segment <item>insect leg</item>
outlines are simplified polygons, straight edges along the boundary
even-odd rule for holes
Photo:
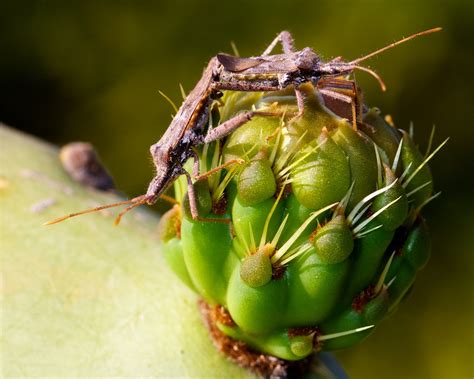
[[[188,193],[191,215],[194,221],[212,222],[216,222],[228,224],[231,224],[231,218],[210,218],[200,217],[198,211],[197,200],[192,178],[190,174],[185,170],[183,170],[183,174],[186,176],[188,185]],[[199,167],[199,163],[196,164],[196,161],[199,162],[199,159],[197,155],[193,156],[194,162],[194,167]],[[232,234],[232,227],[231,232]]]
[[[195,177],[195,178],[199,175],[200,169],[200,165],[199,158],[196,152],[194,151],[192,151],[192,158],[194,159],[193,168],[193,177]]]
[[[206,172],[196,176],[194,178],[196,181],[208,178],[208,177],[217,172],[231,165],[236,164],[243,164],[245,161],[242,159],[232,159]]]
[[[295,49],[293,37],[291,35],[288,31],[282,31],[272,42],[263,53],[262,56],[268,56],[279,42],[281,43],[284,53],[287,54],[294,53]],[[298,109],[299,111],[297,117],[302,115],[304,111],[304,100],[305,98],[304,93],[295,86],[295,93],[297,101]]]
[[[193,219],[196,220],[199,218],[197,205],[197,201],[194,187],[193,182],[191,176],[187,171],[183,170],[183,174],[186,175],[188,186],[188,194],[191,213]]]
[[[298,109],[298,113],[295,117],[299,117],[303,115],[304,109],[304,104],[305,96],[303,92],[297,87],[295,87],[295,92],[297,103]]]
[[[357,122],[360,122],[361,110],[358,109],[361,102],[359,98],[360,94],[357,88],[355,81],[338,78],[324,78],[318,85],[318,89],[325,99],[326,105],[337,114],[342,117],[352,120],[353,129],[357,131]],[[350,105],[350,111],[346,110],[343,106],[341,108],[341,102]]]
[[[353,128],[355,130],[357,130],[356,115],[356,110],[355,103],[354,99],[349,96],[342,94],[339,93],[333,90],[325,89],[320,89],[319,92],[325,96],[330,98],[350,104],[351,108],[351,116]]]
[[[209,143],[222,138],[226,136],[248,121],[254,116],[258,115],[263,116],[277,116],[277,113],[267,112],[249,111],[241,113],[234,117],[226,121],[215,128],[209,131],[204,138],[204,143]]]
[[[245,162],[243,159],[233,159],[218,166],[213,168],[210,170],[204,173],[200,174],[200,170],[199,165],[200,167],[199,159],[198,155],[194,152],[193,151],[192,158],[194,159],[193,170],[193,176],[194,182],[197,181],[202,180],[207,178],[213,174],[231,165],[236,164],[241,164]]]
[[[295,51],[293,38],[289,32],[287,31],[283,31],[278,34],[278,35],[271,43],[263,53],[262,56],[268,56],[280,41],[281,45],[282,43],[282,47],[285,54],[287,54],[291,53]]]

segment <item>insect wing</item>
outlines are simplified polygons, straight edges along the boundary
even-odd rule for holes
[[[246,70],[257,66],[264,62],[265,60],[261,58],[244,58],[236,57],[231,55],[220,53],[222,54],[217,54],[217,58],[219,62],[224,68],[226,70],[230,72],[241,72]]]

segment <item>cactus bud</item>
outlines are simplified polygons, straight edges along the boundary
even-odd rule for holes
[[[253,160],[242,170],[237,181],[237,189],[239,198],[242,204],[246,206],[257,204],[272,197],[275,193],[276,189],[276,181],[269,161],[262,157],[263,158]]]
[[[397,179],[395,175],[388,166],[384,166],[385,172],[385,176],[384,187],[393,184],[389,189],[375,198],[371,209],[376,212],[392,202],[396,201],[395,203],[377,216],[376,220],[387,230],[394,230],[401,225],[402,225],[407,217],[408,211],[408,200],[404,190],[399,180],[395,183]]]
[[[346,259],[352,252],[354,245],[352,233],[343,215],[339,215],[327,223],[322,227],[318,229],[314,237],[313,242],[317,253],[322,262],[329,264],[338,263]]]
[[[420,212],[432,192],[431,174],[426,162],[432,157],[423,158],[408,133],[402,132],[383,120],[378,110],[361,106],[356,122],[347,121],[347,106],[339,106],[334,98],[328,110],[324,99],[311,84],[299,86],[304,95],[304,112],[299,114],[293,90],[269,93],[227,93],[222,99],[224,105],[217,109],[221,123],[243,110],[274,112],[276,116],[256,116],[228,136],[224,143],[217,141],[202,148],[201,160],[209,171],[231,160],[247,163],[237,166],[229,166],[194,185],[200,218],[191,220],[188,195],[182,201],[182,213],[178,208],[163,217],[160,228],[163,250],[172,269],[209,304],[222,306],[227,312],[231,323],[216,322],[217,327],[228,336],[244,342],[254,349],[287,360],[300,360],[315,350],[332,350],[351,346],[366,338],[380,321],[399,304],[412,286],[418,271],[429,258],[429,236]],[[175,184],[178,202],[183,198],[186,179],[181,177]],[[226,200],[225,207],[216,206],[222,198]]]
[[[266,284],[271,280],[272,276],[272,265],[269,256],[263,251],[257,251],[256,253],[246,257],[242,263],[240,272],[241,278],[248,286],[256,288],[262,286]]]

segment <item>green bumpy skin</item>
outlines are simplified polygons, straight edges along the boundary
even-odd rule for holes
[[[427,262],[430,252],[429,233],[420,212],[433,193],[432,177],[426,162],[408,133],[397,129],[382,118],[378,109],[364,107],[355,124],[341,116],[348,113],[335,107],[326,108],[324,98],[310,84],[300,86],[305,95],[305,111],[299,115],[294,94],[289,91],[269,93],[226,93],[218,112],[214,109],[210,124],[216,125],[244,110],[255,109],[276,114],[272,116],[256,116],[224,139],[201,147],[199,153],[202,173],[229,162],[224,168],[195,184],[200,221],[191,218],[185,178],[175,181],[175,197],[180,204],[163,216],[159,228],[163,251],[172,270],[193,290],[212,306],[223,305],[233,321],[232,325],[217,323],[217,327],[228,336],[245,342],[256,350],[288,360],[300,360],[316,350],[331,350],[349,347],[367,337],[387,314],[394,310],[412,286],[417,273]]]

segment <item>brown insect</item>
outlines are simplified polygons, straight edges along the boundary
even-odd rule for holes
[[[223,54],[219,54],[211,59],[198,83],[185,99],[167,130],[158,142],[151,146],[150,150],[157,173],[150,183],[146,193],[133,199],[94,208],[60,217],[47,223],[54,224],[75,216],[123,205],[128,205],[117,217],[115,223],[119,223],[122,216],[133,208],[145,204],[151,205],[156,202],[167,188],[182,174],[187,177],[191,213],[194,220],[202,220],[198,213],[193,181],[205,178],[214,172],[237,162],[230,161],[206,173],[200,174],[198,157],[195,148],[199,145],[221,139],[257,115],[276,115],[268,112],[246,111],[241,113],[212,129],[207,128],[212,103],[221,96],[223,90],[242,91],[278,91],[290,86],[294,86],[300,115],[304,110],[304,96],[298,88],[301,84],[309,82],[316,86],[322,79],[335,78],[352,73],[355,70],[361,70],[369,73],[379,81],[381,88],[385,91],[385,85],[380,77],[372,70],[366,67],[360,66],[361,62],[382,52],[414,38],[439,31],[442,28],[433,28],[402,39],[367,55],[346,63],[339,57],[325,63],[310,47],[295,52],[293,39],[288,31],[281,32],[260,56],[244,58]],[[326,88],[321,88],[320,92],[333,98],[353,104],[353,122],[355,122],[355,106],[352,98]],[[193,177],[183,167],[190,158],[194,158]],[[283,48],[283,54],[270,54],[279,42]],[[223,222],[223,219],[207,219],[203,220]]]

